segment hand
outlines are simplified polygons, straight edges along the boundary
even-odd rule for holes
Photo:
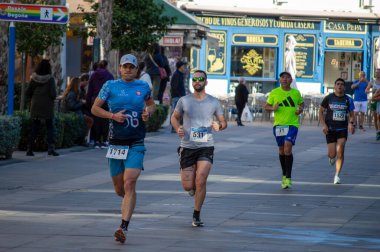
[[[184,126],[179,126],[177,129],[177,133],[180,138],[183,138],[185,134],[183,127]]]
[[[213,130],[217,132],[220,131],[220,123],[216,121],[213,121],[211,126]]]
[[[322,130],[325,135],[329,134],[328,133],[328,128],[326,124],[325,126],[323,126]]]
[[[123,110],[122,110],[113,115],[112,119],[120,123],[123,123],[127,117],[128,116],[124,115],[124,113],[126,110],[127,109]]]
[[[148,121],[150,117],[150,113],[148,112],[147,108],[145,108],[142,113],[142,119],[144,122]]]
[[[295,113],[296,115],[300,115],[303,111],[303,107],[302,106],[298,106],[298,108]]]
[[[272,106],[272,110],[275,111],[279,108],[279,103],[277,102]]]

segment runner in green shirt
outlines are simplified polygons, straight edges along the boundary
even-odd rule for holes
[[[264,108],[266,111],[270,112],[274,111],[274,122],[273,133],[276,139],[279,150],[279,155],[282,171],[282,188],[284,189],[291,188],[292,184],[291,175],[293,162],[292,147],[295,143],[298,131],[299,123],[298,117],[303,111],[303,100],[299,91],[290,87],[292,80],[290,73],[286,72],[282,72],[280,75],[280,87],[273,89],[268,96],[267,103]]]

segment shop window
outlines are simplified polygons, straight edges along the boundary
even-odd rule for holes
[[[275,78],[276,74],[276,48],[254,47],[233,46],[231,56],[231,76],[255,77],[260,78]]]

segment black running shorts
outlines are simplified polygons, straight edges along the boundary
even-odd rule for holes
[[[190,167],[195,164],[196,164],[197,161],[209,161],[212,165],[213,161],[214,151],[214,147],[203,147],[195,149],[191,149],[187,148],[179,147],[177,151],[178,151],[180,161],[180,165],[181,169]]]

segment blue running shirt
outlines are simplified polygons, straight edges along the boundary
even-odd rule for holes
[[[108,103],[110,112],[116,113],[122,110],[126,109],[124,114],[128,116],[122,124],[111,119],[109,130],[109,135],[110,139],[133,140],[141,139],[145,138],[145,125],[142,119],[142,113],[145,105],[145,101],[151,98],[151,92],[149,86],[145,81],[137,80],[130,82],[126,82],[120,79],[118,80],[110,80],[105,83],[99,93],[98,98]]]

